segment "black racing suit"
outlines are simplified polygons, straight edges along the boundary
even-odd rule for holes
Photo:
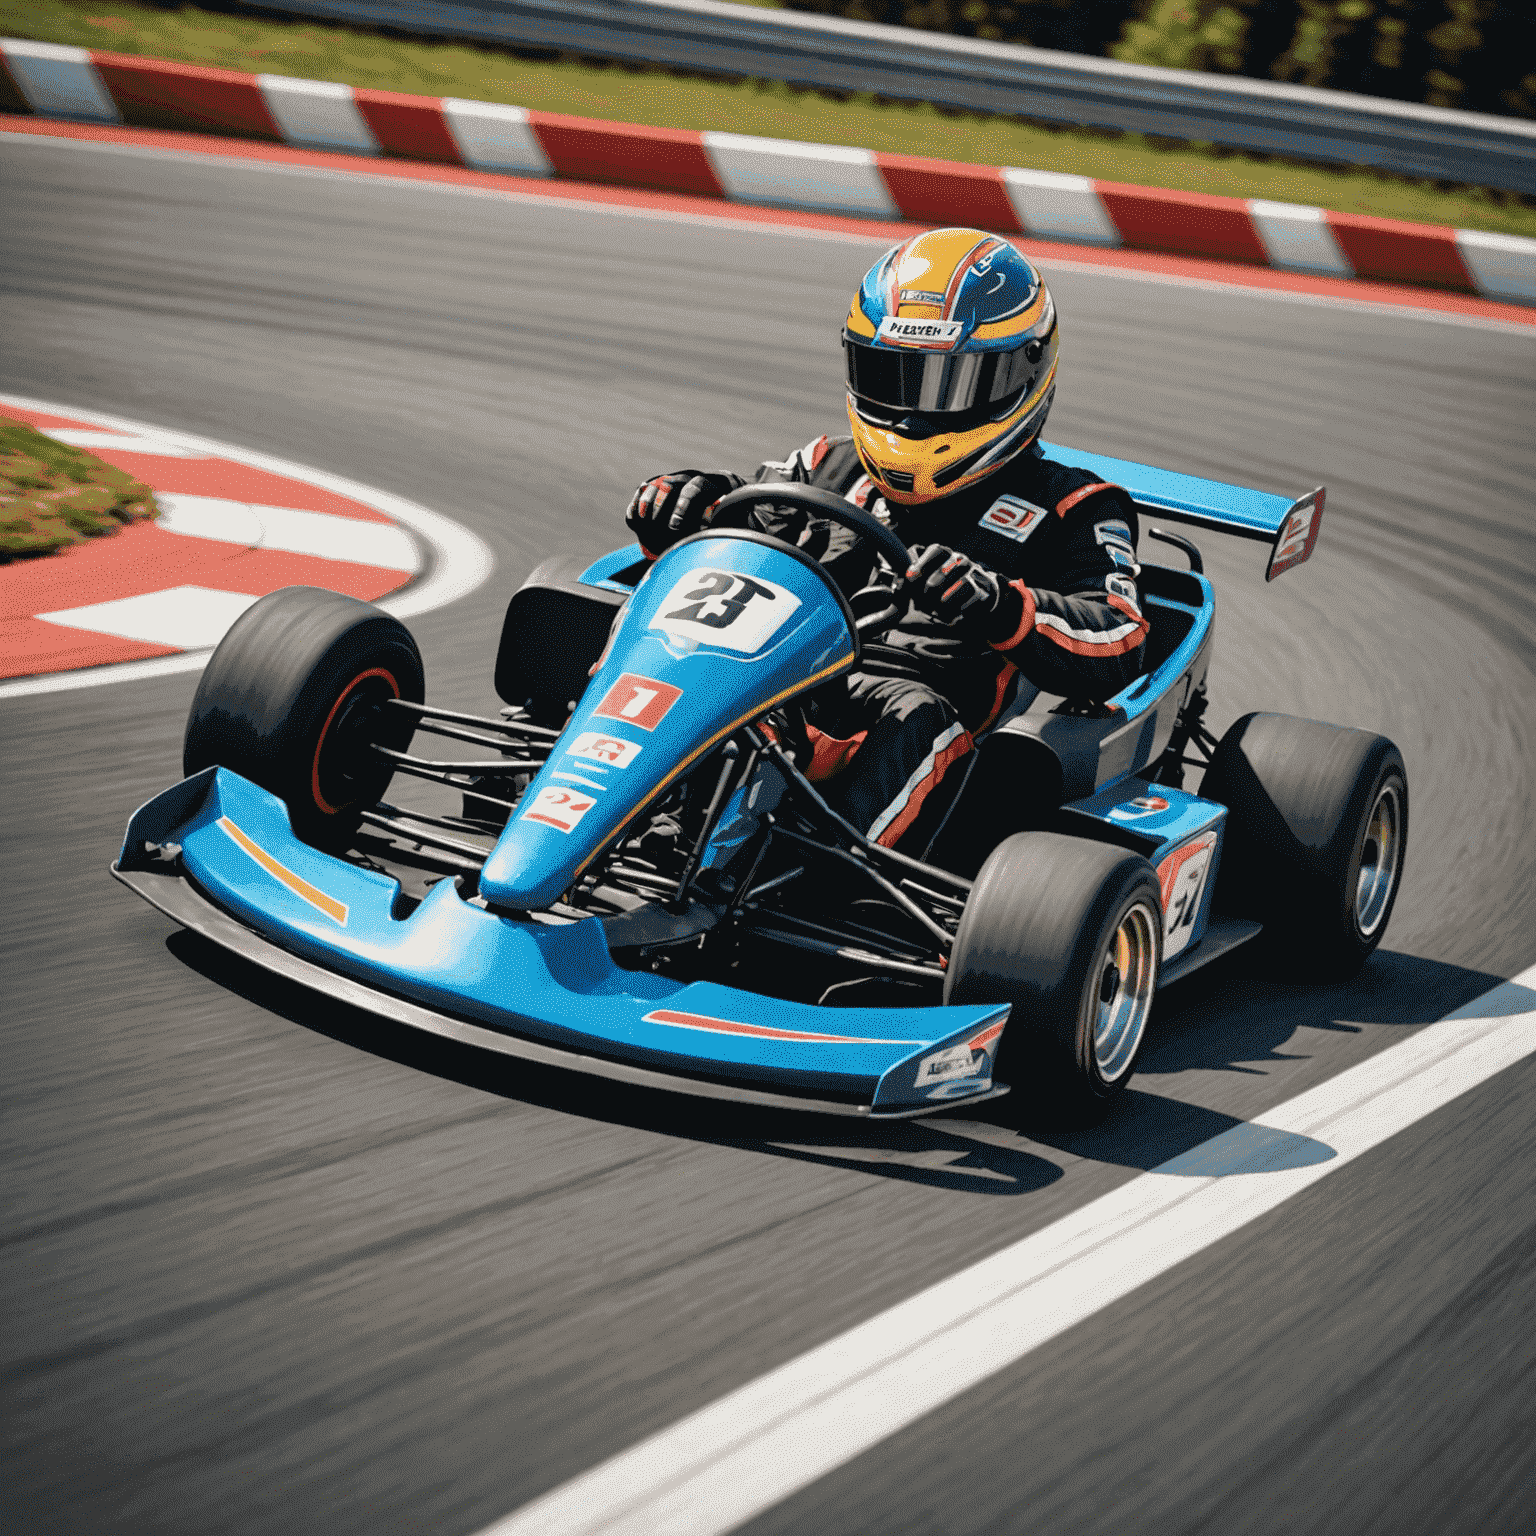
[[[1024,453],[973,488],[919,507],[887,503],[865,473],[850,438],[821,436],[780,462],[765,462],[756,474],[757,483],[796,482],[832,490],[884,520],[910,549],[940,543],[989,568],[1023,598],[1004,592],[1007,613],[1017,618],[1009,633],[983,637],[973,625],[950,623],[912,608],[896,626],[863,647],[861,666],[840,685],[816,690],[807,709],[807,773],[847,818],[881,843],[923,853],[951,795],[933,793],[1014,697],[1020,675],[1042,692],[1087,701],[1106,699],[1138,676],[1148,626],[1138,603],[1137,516],[1127,493],[1087,472]],[[870,543],[833,524],[811,524],[822,563],[847,595],[873,583],[899,588],[901,574],[884,569]],[[808,543],[803,514],[765,504],[753,510],[757,528]]]

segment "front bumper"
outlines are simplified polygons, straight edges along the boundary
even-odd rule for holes
[[[172,919],[271,971],[400,1023],[498,1052],[647,1087],[765,1105],[880,1118],[922,1114],[998,1096],[990,1075],[996,1040],[975,1052],[975,1073],[955,1075],[956,1050],[1004,1021],[1007,1007],[987,1006],[871,1010],[783,1002],[708,982],[687,983],[614,965],[597,919],[553,927],[502,916],[462,899],[452,881],[439,882],[415,910],[402,918],[396,880],[313,849],[294,837],[281,801],[225,769],[210,769],[148,801],[132,818],[113,874]]]

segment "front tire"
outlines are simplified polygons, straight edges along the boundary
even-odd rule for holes
[[[945,1003],[1009,1003],[1013,1009],[1003,1034],[996,1073],[1014,1089],[1015,1119],[1065,1125],[1090,1125],[1102,1118],[1133,1076],[1144,1041],[1161,963],[1162,911],[1158,879],[1148,860],[1119,848],[1053,833],[1027,831],[1008,838],[995,849],[979,872],[960,922],[945,983]]]
[[[1236,721],[1218,745],[1201,786],[1201,796],[1229,807],[1215,901],[1220,909],[1264,922],[1272,954],[1284,956],[1286,967],[1331,980],[1356,973],[1383,938],[1400,887],[1408,832],[1408,789],[1402,755],[1390,739],[1355,729],[1273,714],[1253,714]]]
[[[423,702],[423,667],[412,635],[397,618],[354,598],[316,588],[290,586],[255,602],[228,631],[204,670],[189,713],[184,742],[184,772],[189,776],[217,763],[272,792],[285,802],[295,834],[309,841],[332,846],[352,836],[361,812],[381,798],[393,774],[388,763],[368,749],[374,743],[403,749],[415,725],[407,712],[382,707],[389,697]]]

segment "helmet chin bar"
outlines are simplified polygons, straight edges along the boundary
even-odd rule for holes
[[[1000,401],[961,412],[927,413],[879,405],[849,392],[850,401],[860,417],[871,425],[892,432],[911,441],[923,441],[942,434],[968,431],[976,427],[1005,419],[1017,409],[1023,394],[1021,390]]]

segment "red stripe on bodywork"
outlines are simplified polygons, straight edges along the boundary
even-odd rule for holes
[[[1124,244],[1148,249],[1218,258],[1268,266],[1268,254],[1252,222],[1245,199],[1097,181],[1095,187]]]
[[[282,137],[268,109],[255,76],[233,70],[145,59],[119,53],[91,50],[92,61],[127,124],[145,128],[190,128],[211,129],[280,143]]]
[[[1465,292],[1477,292],[1456,245],[1455,230],[1388,219],[1328,211],[1327,223],[1358,276],[1423,283]]]
[[[707,156],[701,132],[602,121],[532,110],[527,117],[557,176],[630,187],[652,188],[722,198],[725,194]]]
[[[902,216],[923,224],[966,226],[1009,233],[1023,232],[1008,195],[1000,168],[905,155],[877,152],[874,159]]]
[[[644,1022],[732,1035],[814,1043],[861,1044],[910,1044],[917,1048],[922,1042],[865,1037],[852,1037],[814,1032],[787,1030],[723,1019],[676,1010],[658,1009],[644,1015]]]
[[[444,119],[441,99],[384,90],[356,88],[353,94],[360,113],[386,153],[413,159],[456,165],[465,163]]]

